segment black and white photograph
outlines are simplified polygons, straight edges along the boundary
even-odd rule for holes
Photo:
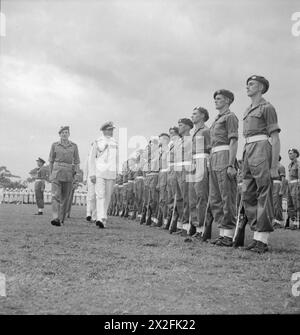
[[[0,0],[0,315],[95,315],[105,317],[97,329],[114,334],[121,332],[192,331],[198,334],[205,316],[280,315],[300,314],[300,37],[300,2],[294,0]]]

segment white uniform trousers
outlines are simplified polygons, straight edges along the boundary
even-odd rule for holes
[[[91,216],[93,221],[97,219],[96,214],[96,197],[95,188],[95,184],[88,180],[87,183],[87,187],[86,204],[86,216]]]
[[[105,179],[97,176],[96,181],[96,185],[95,189],[96,193],[96,200],[97,206],[96,204],[97,212],[97,220],[98,220],[104,223],[104,226],[107,218],[107,212],[108,208],[111,198],[113,192],[113,188],[115,184],[115,179]]]

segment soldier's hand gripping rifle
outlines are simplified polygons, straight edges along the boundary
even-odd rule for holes
[[[177,192],[175,192],[174,200],[173,205],[171,220],[171,223],[169,228],[170,234],[174,232],[176,232],[177,228],[177,219],[175,219],[176,211],[175,213],[176,209],[177,196]]]
[[[204,228],[202,237],[202,241],[206,241],[209,239],[211,239],[212,225],[213,221],[213,217],[210,210],[210,197],[209,197],[205,212],[204,221]]]
[[[241,212],[243,205],[243,195],[242,193],[238,209],[238,213],[236,226],[235,231],[233,238],[233,247],[238,248],[236,247],[244,246],[245,233],[245,229],[247,222],[247,220],[245,216],[244,216],[242,221],[241,219]]]

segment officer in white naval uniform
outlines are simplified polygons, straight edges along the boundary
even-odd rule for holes
[[[118,143],[113,137],[113,129],[115,128],[112,122],[105,122],[100,129],[102,132],[101,136],[93,143],[92,150],[89,161],[90,173],[90,181],[95,184],[97,218],[96,225],[100,228],[105,228],[107,221],[107,212],[116,178],[118,162]]]

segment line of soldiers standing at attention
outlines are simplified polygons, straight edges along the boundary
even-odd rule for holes
[[[203,107],[194,108],[191,119],[183,118],[178,121],[178,127],[171,127],[168,134],[163,132],[158,138],[152,137],[144,151],[139,152],[136,158],[130,158],[126,163],[122,173],[117,177],[108,211],[109,215],[128,217],[139,220],[140,224],[152,225],[162,227],[172,233],[187,235],[205,241],[211,238],[211,225],[213,221],[219,228],[219,237],[210,242],[217,246],[239,247],[244,245],[244,230],[247,222],[254,233],[252,242],[244,248],[261,254],[267,252],[270,233],[274,230],[274,226],[288,224],[292,227],[299,228],[299,191],[298,160],[299,152],[295,149],[288,150],[291,161],[289,168],[289,182],[286,184],[284,167],[280,164],[280,130],[277,119],[277,114],[274,107],[261,96],[269,90],[269,81],[261,76],[250,76],[246,82],[247,94],[251,100],[251,104],[246,110],[243,117],[243,134],[245,141],[242,161],[237,162],[236,158],[238,143],[238,117],[229,109],[234,100],[234,93],[224,89],[215,92],[213,96],[218,114],[210,128],[204,124],[209,118],[209,112]],[[287,190],[289,219],[283,224],[282,211],[282,197]]]
[[[3,191],[2,203],[13,204],[36,204],[36,195],[34,191],[35,190],[21,189],[10,189],[8,188],[4,190]],[[51,203],[51,192],[49,191],[44,191],[43,196],[45,203]]]

